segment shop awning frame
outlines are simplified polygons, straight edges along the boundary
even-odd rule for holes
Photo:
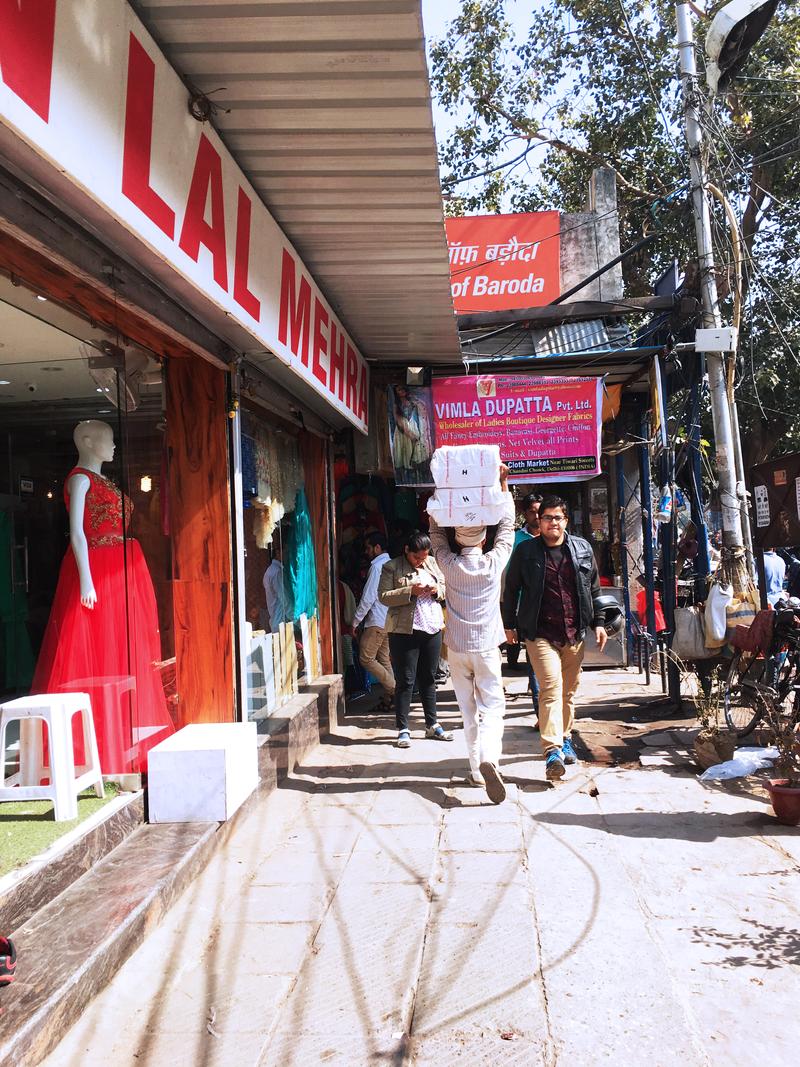
[[[191,91],[211,103],[211,121],[368,360],[446,362],[458,357],[459,343],[450,289],[449,269],[420,0],[350,0],[346,3],[316,4],[307,0],[263,0],[255,5],[231,0],[199,0],[190,4],[163,0],[133,0],[132,4]]]

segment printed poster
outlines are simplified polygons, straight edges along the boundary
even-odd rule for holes
[[[537,377],[526,375],[484,375],[433,379],[432,390],[435,445],[490,444],[499,445],[502,459],[510,467],[510,480],[529,482],[587,480],[599,474],[603,392],[602,377]]]
[[[397,486],[429,486],[433,484],[430,468],[430,460],[435,447],[434,424],[431,402],[431,389],[427,387],[412,387],[397,385],[388,389],[388,408],[390,447]]]
[[[770,510],[768,492],[767,486],[756,484],[754,487],[754,496],[756,511],[756,523],[757,527],[766,527],[770,525]]]

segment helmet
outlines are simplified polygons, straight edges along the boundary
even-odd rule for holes
[[[593,600],[594,613],[604,615],[604,627],[610,635],[616,634],[622,629],[625,619],[624,612],[616,597],[611,594],[601,594]]]

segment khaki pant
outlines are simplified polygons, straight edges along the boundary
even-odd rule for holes
[[[545,754],[552,750],[561,748],[564,738],[571,736],[575,715],[575,704],[585,647],[583,641],[575,645],[556,646],[543,638],[526,641],[529,659],[532,665],[540,688],[539,699],[539,726],[543,750]]]
[[[388,695],[393,695],[395,688],[395,680],[391,664],[388,636],[385,630],[380,627],[367,627],[363,631],[359,641],[359,659],[362,667],[376,678]]]

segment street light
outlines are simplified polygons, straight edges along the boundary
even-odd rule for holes
[[[732,0],[717,13],[711,23],[705,39],[705,50],[707,58],[706,79],[713,94],[722,91],[743,66],[751,48],[764,31],[777,8],[779,0]]]

